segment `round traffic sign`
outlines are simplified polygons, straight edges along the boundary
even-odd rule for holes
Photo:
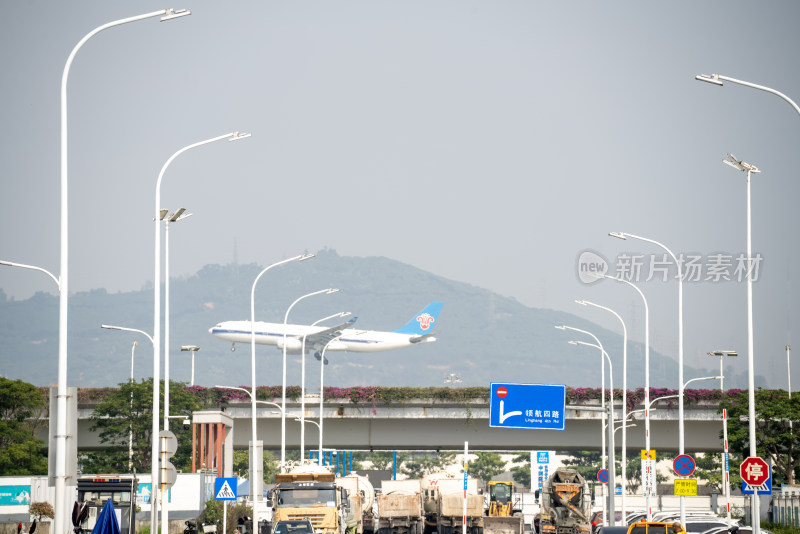
[[[759,486],[765,483],[770,478],[770,471],[766,461],[759,457],[747,457],[740,466],[740,474],[745,483],[749,486]]]
[[[506,387],[502,386],[501,386],[497,388],[496,393],[499,398],[504,398],[508,395],[508,391]]]
[[[609,473],[608,469],[600,469],[597,474],[597,478],[599,482],[605,484],[609,482]]]
[[[674,459],[673,464],[673,468],[676,474],[682,476],[690,476],[694,472],[696,465],[694,459],[690,456],[686,454],[681,454]]]

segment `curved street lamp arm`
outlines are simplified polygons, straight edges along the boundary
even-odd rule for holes
[[[37,271],[41,272],[49,276],[56,284],[59,289],[61,285],[58,278],[47,270],[40,267],[24,264],[0,260],[0,265],[6,265],[6,266],[23,268]]]
[[[707,82],[716,85],[723,85],[719,80],[727,81],[763,91],[773,94],[781,98],[791,105],[796,112],[800,115],[800,107],[786,95],[778,91],[768,87],[737,79],[722,75],[714,74],[710,75],[700,74],[695,77],[697,80]]]

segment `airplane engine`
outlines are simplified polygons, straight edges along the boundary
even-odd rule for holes
[[[287,352],[298,353],[302,350],[302,341],[301,339],[286,337],[286,348]],[[282,337],[277,340],[277,348],[283,350],[284,344]]]

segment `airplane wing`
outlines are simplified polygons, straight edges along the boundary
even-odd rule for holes
[[[342,334],[343,330],[352,326],[356,322],[357,318],[356,316],[348,321],[339,325],[325,329],[319,332],[312,334],[306,335],[306,347],[315,350],[322,349],[329,342]]]

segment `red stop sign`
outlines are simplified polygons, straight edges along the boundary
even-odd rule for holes
[[[748,486],[759,486],[767,481],[770,476],[770,471],[766,461],[759,457],[749,457],[744,460],[740,466],[740,474],[742,478]]]
[[[504,398],[507,396],[508,392],[507,388],[503,386],[501,386],[497,388],[496,393],[499,398]]]

